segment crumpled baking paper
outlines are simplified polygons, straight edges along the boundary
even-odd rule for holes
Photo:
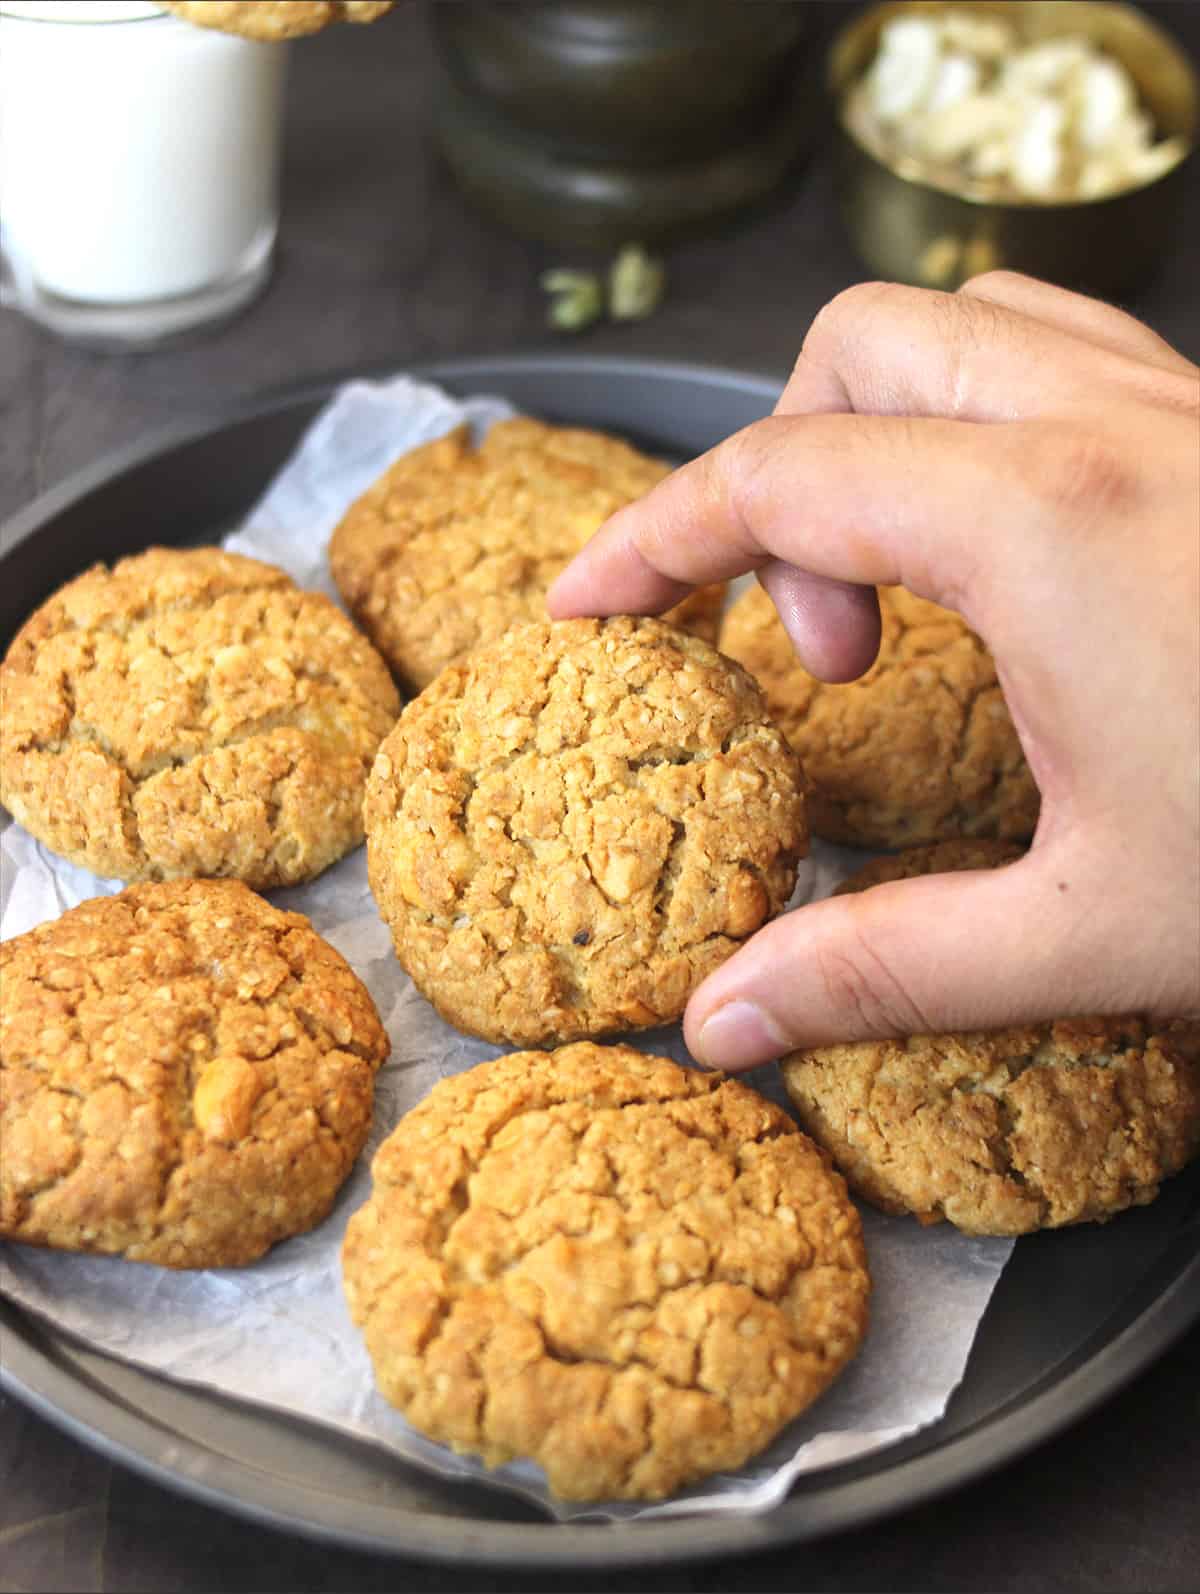
[[[355,1435],[432,1472],[509,1490],[561,1520],[766,1511],[782,1500],[798,1474],[870,1454],[939,1419],[962,1376],[979,1322],[1013,1244],[1007,1239],[968,1239],[947,1225],[931,1229],[865,1209],[862,1216],[873,1282],[871,1326],[860,1354],[827,1394],[746,1469],[714,1477],[660,1504],[565,1505],[549,1497],[540,1469],[524,1461],[491,1471],[418,1435],[376,1391],[368,1356],[343,1302],[339,1250],[347,1218],[370,1194],[369,1158],[392,1127],[437,1082],[503,1050],[460,1035],[437,1016],[400,969],[368,888],[363,848],[314,881],[270,896],[279,906],[304,912],[370,988],[391,1039],[391,1058],[378,1075],[374,1124],[368,1147],[325,1223],[245,1268],[183,1273],[114,1259],[61,1254],[12,1243],[0,1245],[0,1290],[14,1302],[96,1348],[171,1378]],[[479,430],[511,409],[500,400],[454,401],[438,389],[401,377],[382,384],[351,383],[333,398],[228,546],[283,566],[302,585],[335,595],[324,554],[329,535],[347,505],[400,453],[442,434],[465,418]],[[10,821],[0,837],[0,939],[19,934],[88,898],[121,889],[57,858]],[[801,871],[793,906],[827,895],[866,855],[816,842]],[[628,1038],[641,1049],[689,1062],[678,1025]],[[786,1106],[774,1067],[743,1077]]]

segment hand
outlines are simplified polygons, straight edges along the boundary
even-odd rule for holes
[[[818,314],[774,415],[739,432],[613,517],[558,580],[549,597],[552,615],[663,611],[699,584],[757,569],[807,669],[827,680],[848,681],[871,665],[879,639],[874,585],[896,583],[961,613],[992,650],[1009,707],[1043,800],[1031,853],[1009,867],[902,881],[808,906],[767,925],[692,995],[684,1035],[697,1060],[722,1068],[748,1067],[795,1048],[888,1035],[989,1028],[1085,1013],[1145,1012],[1159,1018],[1200,1013],[1200,372],[1140,323],[1110,307],[1023,277],[993,272],[950,295],[880,284],[850,288]]]

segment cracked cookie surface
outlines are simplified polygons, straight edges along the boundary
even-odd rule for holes
[[[183,881],[140,885],[88,902],[0,947],[0,1233],[10,1239],[58,1249],[108,1254],[179,1269],[250,1263],[281,1239],[306,1231],[324,1219],[364,1143],[372,1115],[375,1074],[389,1047],[370,996],[339,954],[298,914],[277,910],[237,881]]]
[[[656,620],[621,617],[530,625],[450,668],[405,709],[371,769],[364,808],[370,885],[402,965],[448,1023],[490,1041],[537,1045],[671,1022],[698,983],[787,902],[807,843],[801,770],[747,674],[700,640]]]
[[[820,682],[802,667],[768,595],[756,585],[731,605],[722,625],[719,646],[757,678],[774,717],[798,754],[811,781],[809,816],[813,833],[835,842],[891,848],[963,837],[1027,840],[1035,829],[1039,799],[999,685],[990,653],[960,617],[897,587],[879,589],[883,639],[875,665],[858,681],[837,685]]]
[[[337,22],[370,23],[391,10],[396,0],[158,0],[162,7],[188,23],[264,42],[278,42],[315,33]]]
[[[968,1233],[1014,1235],[1108,1217],[1154,1198],[1163,1179],[1177,1172],[1200,1150],[1200,1023],[1151,1024],[1134,1014],[1120,1018],[1088,1017],[989,1032],[940,1034],[836,1046],[794,1053],[780,1064],[786,1087],[804,1129],[829,1151],[854,1191],[890,1213],[915,1213],[924,1223],[946,1219]],[[939,870],[988,866],[977,854],[954,863],[942,847],[895,859],[896,879]],[[865,889],[880,880],[873,866],[843,883],[843,890]]]
[[[976,869],[998,868],[1025,855],[1026,849],[1018,844],[991,839],[962,839],[928,844],[873,860],[842,881],[832,895],[854,894],[879,884],[915,878],[924,875]]]
[[[822,1393],[856,1352],[866,1326],[870,1285],[857,1212],[828,1160],[780,1109],[743,1085],[619,1047],[584,1042],[550,1053],[515,1053],[440,1082],[375,1154],[372,1197],[349,1221],[343,1255],[346,1292],[385,1397],[426,1435],[494,1466],[521,1456],[541,1464],[553,1492],[565,1499],[660,1498],[708,1474],[741,1466]]]
[[[294,884],[314,876],[362,841],[361,801],[368,765],[399,711],[399,699],[383,661],[334,603],[320,595],[302,591],[278,568],[214,548],[153,549],[108,567],[97,565],[62,588],[24,624],[0,669],[0,799],[21,824],[52,850],[99,875],[123,880],[230,875],[260,888]]]
[[[402,456],[349,510],[333,534],[329,554],[334,579],[349,609],[408,689],[419,692],[445,667],[521,624],[546,620],[545,595],[553,580],[609,515],[645,493],[668,473],[669,466],[639,453],[619,439],[590,430],[554,427],[526,417],[495,423],[476,447],[466,426]],[[715,643],[725,589],[721,584],[700,588],[663,618]]]

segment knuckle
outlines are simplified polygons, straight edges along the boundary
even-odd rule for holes
[[[1033,280],[1026,275],[1012,270],[998,268],[976,274],[963,283],[958,290],[960,294],[972,297],[993,298],[1006,302],[1015,295],[1019,295]]]
[[[791,428],[785,417],[769,417],[754,423],[729,437],[711,456],[712,467],[719,476],[719,491],[734,522],[748,531],[757,524],[762,497],[767,490],[772,469],[784,433]]]
[[[916,290],[880,280],[855,284],[839,292],[819,310],[810,325],[802,346],[802,355],[814,356],[825,350],[839,350],[859,340],[864,325],[870,325],[877,317],[890,315],[902,304],[910,301]]]
[[[832,1026],[852,1037],[870,1039],[928,1033],[932,1028],[870,931],[865,902],[847,904],[840,932],[816,947],[817,971],[828,1005]]]
[[[1200,367],[1189,364],[1186,369],[1155,372],[1151,396],[1154,402],[1170,412],[1182,414],[1192,425],[1200,416]]]
[[[938,296],[934,303],[934,313],[940,325],[943,356],[946,413],[953,415],[972,409],[997,352],[1006,353],[1020,346],[1020,322],[1006,306],[989,298],[948,294]]]
[[[1139,495],[1136,468],[1126,451],[1100,432],[1076,429],[1056,429],[1051,434],[1035,465],[1042,493],[1058,517],[1089,523],[1101,517],[1128,509]]]
[[[854,285],[829,302],[813,322],[801,356],[846,370],[864,408],[879,413],[897,413],[915,405],[918,409],[952,417],[974,409],[997,351],[1005,353],[1021,341],[1020,320],[998,299],[876,282]]]

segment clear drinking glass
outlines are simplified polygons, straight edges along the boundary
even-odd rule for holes
[[[229,316],[251,301],[269,279],[278,220],[279,165],[287,45],[252,41],[187,24],[144,0],[0,0],[0,301],[67,337],[111,347],[153,346]]]

